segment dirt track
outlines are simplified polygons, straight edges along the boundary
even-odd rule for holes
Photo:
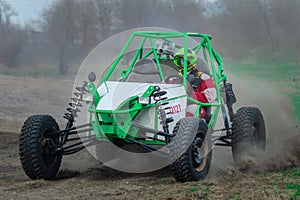
[[[119,172],[102,166],[91,156],[85,150],[75,155],[64,157],[63,164],[56,180],[52,181],[37,180],[32,182],[24,173],[21,168],[18,155],[18,135],[23,122],[30,114],[44,113],[53,115],[61,125],[65,123],[62,117],[69,98],[72,92],[73,82],[47,79],[34,79],[5,76],[0,76],[0,152],[0,189],[1,199],[202,199],[276,199],[288,199],[295,191],[286,189],[287,183],[300,183],[300,176],[286,176],[282,173],[268,172],[249,174],[240,173],[234,166],[231,156],[231,151],[227,148],[214,148],[211,170],[207,178],[201,182],[191,183],[176,183],[168,168],[155,172],[143,174],[131,174]],[[300,140],[298,136],[287,141],[285,146],[279,147],[284,149],[284,153],[279,156],[274,155],[264,158],[259,170],[269,171],[275,169],[282,169],[283,167],[300,166],[299,149]],[[300,131],[294,127],[289,127],[294,132]],[[273,130],[277,128],[268,126]]]

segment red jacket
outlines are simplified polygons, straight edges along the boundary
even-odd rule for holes
[[[210,103],[215,101],[217,96],[216,89],[214,82],[210,76],[204,73],[203,72],[200,76],[200,77],[202,81],[200,85],[196,88],[192,95],[192,97],[196,97],[197,100],[204,103]]]
[[[202,81],[194,91],[191,96],[192,98],[196,99],[201,102],[206,103],[211,103],[215,101],[216,101],[217,95],[215,84],[212,78],[208,75],[204,73],[203,72],[200,76],[200,77]],[[202,110],[201,114],[203,118],[206,114],[205,110],[202,106]],[[193,114],[188,112],[187,115],[188,116],[192,116],[189,114]]]

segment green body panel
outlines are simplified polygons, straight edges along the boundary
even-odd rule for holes
[[[173,44],[172,38],[183,38],[183,47],[185,51],[184,56],[184,62],[183,85],[186,91],[187,57],[187,51],[189,44],[189,38],[197,38],[201,41],[196,45],[191,48],[197,53],[202,50],[205,61],[210,65],[211,75],[215,83],[217,92],[217,98],[215,103],[202,103],[190,97],[187,97],[188,101],[198,105],[198,110],[194,114],[195,117],[203,106],[210,106],[215,108],[208,126],[214,128],[218,114],[220,111],[221,100],[220,89],[220,83],[226,81],[227,77],[223,72],[223,64],[221,56],[213,49],[210,42],[212,38],[210,35],[195,33],[162,32],[134,32],[130,37],[121,51],[119,55],[115,60],[100,84],[102,84],[109,80],[110,77],[116,68],[129,46],[136,37],[143,37],[128,67],[128,69],[122,70],[120,76],[124,79],[129,75],[138,59],[147,58],[152,55],[156,63],[161,80],[164,80],[164,76],[162,68],[160,64],[160,59],[157,54],[155,44],[153,39],[159,39]],[[94,101],[90,103],[88,110],[94,117],[91,123],[95,131],[96,138],[99,139],[105,140],[106,137],[123,139],[125,142],[127,137],[135,139],[140,129],[132,126],[132,122],[140,111],[157,105],[154,104],[144,105],[138,103],[138,96],[133,96],[127,99],[119,105],[117,109],[113,110],[99,110],[95,109],[101,99],[101,98],[94,84],[89,81],[88,86],[89,91],[94,97]],[[157,140],[141,140],[144,144],[165,145],[165,142]],[[142,95],[142,97],[150,97],[154,90],[154,86],[150,86]],[[155,125],[154,127],[157,131],[159,124],[157,114],[157,109],[155,109]],[[143,47],[147,41],[149,41],[151,48],[144,51]],[[164,102],[188,96],[185,95],[164,101]]]
[[[94,84],[90,82],[88,84],[87,82],[87,87],[89,91],[94,97],[94,104],[98,104],[99,100],[100,100],[100,96]]]

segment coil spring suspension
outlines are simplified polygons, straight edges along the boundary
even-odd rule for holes
[[[81,102],[82,102],[82,98],[85,93],[89,91],[86,88],[86,82],[83,82],[82,86],[80,87],[76,87],[77,92],[76,90],[73,94],[73,96],[71,99],[72,103],[71,101],[69,104],[70,107],[65,110],[69,111],[65,113],[63,117],[64,118],[68,120],[66,127],[67,130],[73,126],[73,122],[75,122],[75,118],[78,117],[77,113],[81,111],[80,110],[79,108],[83,106]]]
[[[234,93],[232,88],[232,84],[228,83],[226,83],[226,98],[227,104],[232,105],[237,101]]]
[[[235,115],[233,111],[233,104],[236,103],[237,99],[236,98],[233,90],[232,85],[231,83],[226,83],[228,82],[224,81],[224,86],[222,88],[221,94],[223,99],[227,106],[229,113],[231,123],[232,122]]]
[[[232,86],[232,84],[230,83],[224,83],[224,85],[222,85],[222,89],[221,92],[222,97],[227,105],[232,105],[237,102]]]
[[[162,91],[160,87],[156,86],[155,90],[152,95],[154,100],[154,101],[159,103],[158,110],[158,112],[160,123],[163,127],[164,132],[168,134],[170,134],[169,132],[169,128],[168,124],[174,121],[173,117],[167,117],[167,115],[171,114],[170,109],[170,107],[165,107],[170,103],[168,102],[162,102],[167,99],[169,98],[165,96],[167,93],[166,91]],[[169,138],[165,138],[168,140],[166,142],[168,143]]]

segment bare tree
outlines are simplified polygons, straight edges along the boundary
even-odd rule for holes
[[[80,8],[77,14],[79,15],[75,18],[77,18],[78,30],[78,35],[80,39],[81,43],[81,48],[85,49],[87,52],[97,44],[97,43],[100,39],[100,33],[97,28],[97,14],[96,16],[97,10],[93,1],[94,0],[85,0],[80,2],[79,1],[80,7]]]
[[[9,4],[4,1],[0,1],[0,25],[2,26],[6,26],[11,24],[11,17],[16,16],[17,14],[15,10],[13,9],[12,8]]]
[[[20,27],[16,25],[11,23],[11,18],[17,15],[17,14],[12,8],[10,5],[3,1],[0,1],[0,39],[1,37],[0,44],[0,61],[8,67],[15,67],[17,64],[17,60],[18,56],[21,51],[23,44],[24,40],[24,36],[23,32]]]
[[[174,29],[182,31],[194,31],[199,30],[203,21],[203,13],[204,9],[203,5],[202,0],[195,1],[193,0],[184,0],[186,1],[174,0],[122,0],[120,6],[119,15],[118,15],[121,22],[121,28],[122,30],[130,28],[145,27],[150,27],[157,26],[161,27]]]
[[[80,40],[78,38],[78,31],[77,14],[79,11],[79,5],[77,0],[62,0],[56,2],[49,8],[43,12],[43,25],[44,29],[48,34],[49,42],[52,46],[55,52],[58,59],[59,70],[62,75],[65,75],[67,72],[72,58],[76,57],[78,52]]]
[[[118,30],[120,25],[120,21],[118,17],[118,12],[121,12],[120,7],[120,0],[92,0],[94,4],[95,8],[95,23],[98,31],[101,32],[103,39],[106,38]]]
[[[49,34],[48,41],[49,47],[52,47],[57,57],[59,68],[61,74],[66,74],[71,63],[86,53],[100,41],[108,37],[117,32],[133,28],[155,26],[175,29],[181,31],[187,31],[204,32],[216,36],[222,53],[229,52],[231,56],[237,59],[258,58],[262,59],[271,58],[277,51],[279,46],[292,49],[296,52],[300,45],[300,29],[297,25],[300,8],[300,0],[294,0],[285,1],[281,0],[254,0],[250,1],[230,0],[215,0],[214,2],[205,0],[117,0],[59,0],[54,2],[52,6],[46,10],[43,15],[44,23],[44,30]],[[288,33],[289,38],[285,37]]]
[[[300,11],[300,0],[290,0],[286,1],[282,0],[273,0],[270,2],[270,15],[272,27],[272,33],[277,46],[276,51],[283,55],[278,59],[293,59],[299,63],[299,59],[300,53],[299,54],[300,45],[300,29],[299,25]]]
[[[116,7],[118,0],[109,1],[107,0],[61,0],[55,2],[52,6],[44,11],[43,16],[43,25],[44,31],[48,33],[49,43],[56,54],[58,60],[59,70],[61,74],[65,75],[68,71],[69,66],[72,62],[78,63],[83,56],[102,39],[107,37],[111,34],[117,20],[116,13]]]
[[[262,56],[257,52],[264,52],[264,56],[271,54],[268,47],[270,44],[270,40],[266,23],[269,22],[266,14],[264,8],[259,0],[246,1],[234,0],[223,0],[222,3],[224,7],[221,12],[211,18],[207,23],[211,23],[210,30],[213,30],[214,34],[223,48],[221,50],[223,54],[226,51],[231,53],[231,57],[239,60],[248,58],[252,56],[255,57]]]
[[[174,27],[178,30],[187,32],[190,31],[196,32],[201,30],[203,31],[201,26],[203,25],[204,21],[204,14],[205,10],[204,3],[202,0],[197,1],[191,0],[182,1],[180,0],[170,0],[173,6],[172,7],[171,13],[170,17],[172,18],[172,23]]]

